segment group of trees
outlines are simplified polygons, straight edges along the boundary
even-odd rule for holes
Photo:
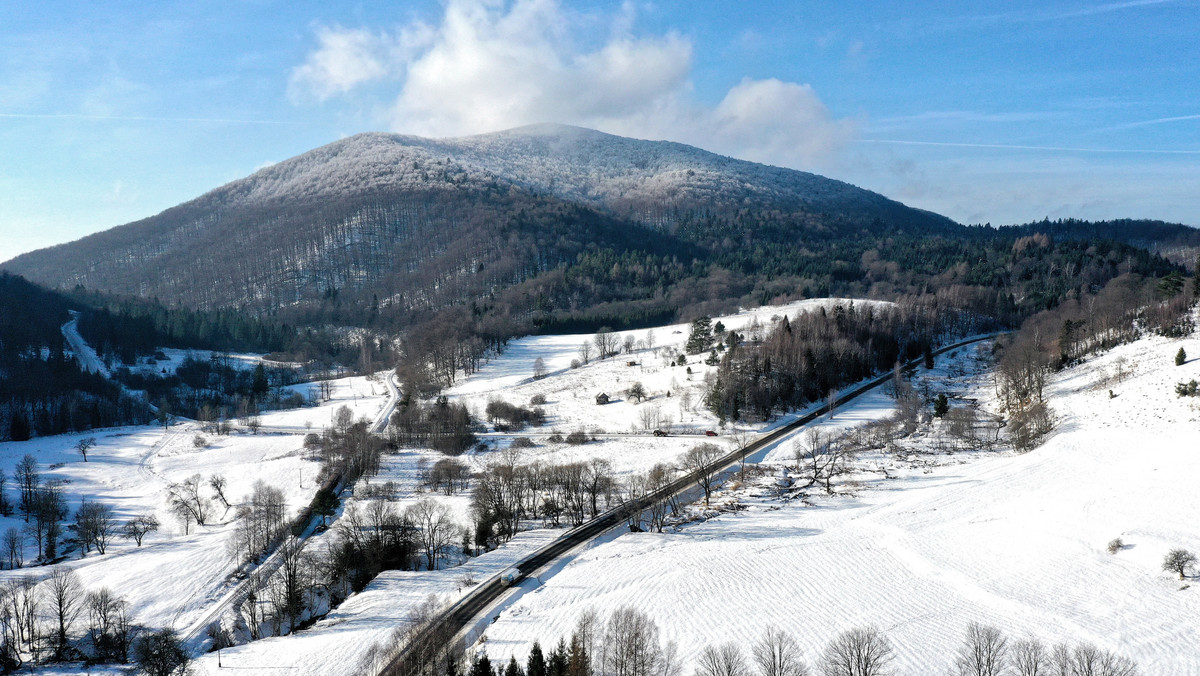
[[[519,431],[528,426],[540,427],[545,424],[546,416],[544,409],[537,406],[531,409],[512,404],[499,399],[492,399],[486,405],[485,412],[490,422],[495,425],[498,431]]]
[[[583,612],[568,640],[562,637],[555,648],[547,654],[536,639],[523,666],[511,656],[507,664],[492,661],[485,650],[478,650],[467,664],[450,649],[423,652],[426,670],[437,664],[442,670],[434,673],[468,676],[680,676],[685,661],[673,642],[661,642],[658,626],[647,614],[625,606],[611,612],[606,621],[593,610]],[[775,627],[768,627],[748,649],[734,642],[707,645],[694,659],[694,676],[891,676],[896,652],[891,640],[875,626],[864,626],[845,630],[826,644],[812,670],[803,658],[804,649],[794,635]],[[1048,673],[1075,676],[1135,676],[1139,672],[1134,661],[1090,644],[1049,646],[1032,637],[1011,641],[997,628],[971,622],[953,656],[952,676],[1043,676]],[[412,664],[407,673],[419,673]]]
[[[462,453],[475,443],[474,426],[469,412],[464,404],[449,402],[444,396],[440,396],[432,403],[424,404],[417,400],[410,390],[406,390],[398,403],[389,423],[388,432],[394,442],[408,444],[421,443],[441,452],[454,455]]]
[[[98,663],[123,663],[128,661],[131,648],[137,640],[135,628],[132,624],[127,601],[106,588],[86,591],[74,570],[55,568],[42,580],[29,575],[11,578],[0,587],[0,671],[7,673],[15,671],[27,662],[75,660],[85,658]]]
[[[477,547],[487,547],[497,540],[505,541],[517,533],[521,520],[544,518],[548,524],[557,525],[564,519],[573,525],[579,525],[589,516],[595,516],[614,499],[617,487],[610,462],[601,458],[594,458],[589,461],[558,464],[537,462],[524,463],[519,450],[510,448],[504,451],[477,478],[471,506],[474,523],[474,540]]]
[[[995,380],[998,397],[1009,417],[1011,438],[1018,450],[1029,450],[1053,425],[1053,414],[1045,400],[1044,387],[1051,372],[1080,361],[1090,355],[1136,339],[1147,329],[1170,337],[1191,334],[1190,312],[1194,299],[1184,284],[1163,286],[1162,280],[1127,274],[1111,280],[1103,288],[1071,296],[1055,307],[1032,316],[1023,322],[1019,330],[998,341]]]
[[[896,305],[850,304],[802,312],[793,318],[783,317],[768,332],[761,344],[746,343],[734,332],[728,332],[726,351],[706,394],[706,405],[723,420],[767,420],[781,410],[790,410],[827,397],[830,392],[870,375],[892,369],[894,364],[918,357],[942,334],[953,318],[946,310],[937,308],[930,297]]]

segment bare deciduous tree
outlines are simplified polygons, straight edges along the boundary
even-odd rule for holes
[[[129,539],[134,539],[138,547],[141,546],[144,536],[151,532],[156,532],[159,528],[160,524],[156,516],[152,513],[146,513],[133,518],[125,522],[122,527],[122,534]]]
[[[882,676],[887,673],[887,667],[893,659],[894,653],[889,640],[876,628],[868,626],[849,630],[842,633],[827,646],[823,656],[822,669],[823,676]]]
[[[89,450],[95,446],[97,442],[96,437],[87,437],[79,440],[76,445],[76,449],[82,456],[85,462],[88,461],[87,457]]]
[[[593,337],[593,342],[597,350],[599,359],[603,360],[618,353],[618,337],[607,327],[601,327]]]
[[[1188,568],[1194,565],[1197,561],[1196,555],[1189,551],[1181,548],[1177,548],[1170,551],[1165,557],[1162,564],[1162,569],[1167,572],[1173,572],[1178,574],[1180,580],[1185,579]]]
[[[82,546],[81,556],[90,550],[93,545],[99,554],[104,555],[108,542],[116,530],[116,524],[114,512],[111,506],[96,502],[90,502],[85,499],[76,513],[76,530]]]
[[[592,353],[592,343],[588,341],[584,341],[578,349],[578,353],[583,364],[585,365],[589,363]]]
[[[1017,641],[1013,644],[1011,653],[1012,669],[1017,676],[1050,676],[1049,654],[1044,645],[1034,637]]]
[[[802,660],[800,647],[795,638],[790,634],[774,627],[768,627],[760,640],[752,649],[752,655],[760,676],[808,676],[809,672]]]
[[[70,646],[69,635],[71,628],[83,607],[83,590],[77,573],[73,570],[62,568],[54,568],[44,583],[42,589],[46,604],[50,610],[54,623],[53,651],[55,661],[64,658],[66,651]]]
[[[547,374],[547,368],[544,359],[539,356],[533,361],[533,379],[539,379],[544,378]]]
[[[192,522],[201,526],[205,525],[209,515],[210,501],[201,492],[202,479],[198,473],[179,483],[171,484],[168,488],[168,500],[171,510],[179,519],[184,526],[186,535]]]
[[[968,626],[963,644],[959,649],[955,664],[958,676],[999,676],[1007,670],[1008,641],[997,628],[972,622]]]
[[[5,531],[4,538],[4,550],[7,556],[8,562],[8,567],[11,569],[22,567],[23,563],[24,543],[23,538],[19,530],[15,527],[10,527]]]
[[[727,643],[720,646],[707,646],[700,655],[695,672],[697,676],[750,676],[750,670],[744,655],[739,647],[732,643]]]
[[[657,676],[663,659],[662,649],[659,642],[657,625],[646,614],[628,607],[623,607],[611,612],[602,643],[600,661],[602,672],[610,676]]]
[[[227,479],[222,475],[218,474],[214,474],[209,477],[208,484],[219,501],[223,504],[226,511],[232,507],[224,494],[224,490],[227,484]]]
[[[425,553],[428,570],[435,570],[441,557],[447,548],[453,544],[461,529],[454,521],[449,508],[443,503],[433,498],[426,497],[406,509],[405,514],[418,529],[418,538]]]
[[[632,384],[626,391],[626,395],[631,399],[636,399],[639,404],[647,398],[647,392],[643,384],[639,381]]]
[[[705,505],[709,503],[712,485],[716,475],[716,468],[712,466],[722,455],[721,449],[712,443],[702,443],[688,450],[681,458],[681,464],[686,472],[693,474],[698,485],[703,489],[705,496]]]

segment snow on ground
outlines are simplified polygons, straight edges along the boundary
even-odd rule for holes
[[[208,350],[168,348],[160,348],[157,352],[161,353],[165,359],[155,357],[145,359],[131,368],[132,371],[158,375],[173,374],[188,360],[202,361],[206,362],[216,358],[224,362],[236,370],[245,371],[252,370],[260,363],[270,366],[285,366],[298,367],[298,364],[288,364],[266,361],[263,354],[249,353],[215,352]]]
[[[337,410],[344,406],[351,410],[355,420],[374,420],[388,401],[388,388],[385,381],[386,371],[367,376],[346,377],[325,381],[330,389],[330,398],[315,406],[269,412],[262,415],[263,425],[274,429],[286,429],[319,431],[322,427],[333,426],[333,420]],[[302,394],[310,401],[314,400],[321,387],[319,381],[288,386],[289,390]]]
[[[472,559],[464,566],[433,571],[386,571],[368,585],[364,591],[349,598],[337,609],[308,629],[295,636],[270,638],[223,650],[220,657],[222,668],[234,668],[247,676],[275,674],[282,670],[295,674],[321,676],[329,674],[368,673],[361,664],[375,645],[388,645],[393,632],[406,626],[413,610],[434,595],[443,603],[449,603],[470,592],[471,586],[464,586],[464,578],[469,577],[480,584],[553,540],[562,530],[534,530],[521,533],[499,548]],[[217,655],[210,653],[197,660],[193,666],[198,673],[218,673]]]
[[[60,479],[72,514],[83,498],[112,505],[119,523],[142,513],[154,513],[162,524],[161,531],[147,535],[142,547],[115,535],[104,556],[93,552],[80,559],[77,554],[57,566],[75,568],[87,590],[107,586],[130,602],[134,621],[145,626],[188,626],[225,586],[235,566],[225,550],[235,512],[213,503],[211,522],[186,534],[168,509],[166,486],[198,473],[206,480],[215,473],[227,478],[226,496],[236,505],[260,479],[283,490],[290,510],[294,512],[311,500],[318,466],[303,455],[300,435],[205,435],[210,445],[199,448],[192,443],[200,428],[193,423],[180,423],[164,432],[161,427],[134,427],[0,444],[0,468],[11,477],[15,465],[27,453],[37,458],[43,481]],[[50,568],[31,566],[36,554],[36,543],[27,536],[25,544],[26,569],[0,571],[0,580],[27,574],[42,577]],[[74,447],[77,441],[88,435],[98,440],[85,463]],[[0,519],[0,530],[24,525],[19,515]],[[10,484],[9,499],[16,500],[16,489]]]
[[[1164,554],[1174,546],[1200,551],[1200,502],[1195,489],[1200,463],[1195,447],[1200,410],[1197,401],[1175,397],[1173,382],[1200,377],[1200,359],[1177,368],[1171,360],[1179,346],[1200,355],[1200,338],[1180,341],[1150,338],[1118,349],[1055,377],[1047,390],[1062,423],[1043,446],[1025,455],[979,452],[941,456],[940,467],[906,469],[892,458],[894,480],[863,475],[856,495],[783,501],[761,488],[736,494],[748,508],[668,533],[626,533],[579,553],[536,592],[518,599],[487,631],[485,645],[493,660],[523,659],[534,638],[549,646],[565,635],[583,610],[631,606],[649,614],[689,662],[706,646],[732,641],[747,649],[770,624],[797,634],[810,666],[838,631],[866,624],[878,625],[896,646],[898,674],[947,673],[968,622],[994,623],[1016,639],[1032,634],[1047,642],[1090,642],[1136,659],[1144,673],[1169,676],[1200,673],[1199,588],[1159,569]],[[858,400],[836,418],[873,417],[885,404],[873,395]],[[1136,373],[1122,382],[1113,381],[1119,359]],[[1105,551],[1108,541],[1122,537],[1127,546],[1113,556]],[[988,398],[986,384],[978,383],[971,395]]]
[[[493,358],[478,371],[447,391],[447,395],[466,404],[478,419],[485,419],[486,404],[494,398],[529,408],[534,395],[544,396],[547,422],[543,428],[530,428],[518,434],[532,439],[538,446],[521,452],[524,462],[577,462],[600,456],[609,460],[618,476],[644,471],[656,463],[673,461],[702,440],[732,446],[728,435],[736,426],[721,429],[715,416],[704,407],[705,374],[717,368],[703,364],[708,353],[688,356],[686,366],[669,365],[670,360],[683,352],[691,324],[677,324],[646,330],[615,332],[618,346],[630,335],[639,345],[631,354],[624,353],[572,369],[571,362],[579,358],[579,345],[592,342],[593,334],[531,336],[511,342],[502,355]],[[728,331],[748,332],[756,321],[764,334],[782,317],[842,304],[875,302],[849,299],[812,299],[779,306],[766,306],[712,319],[714,327],[720,321]],[[545,438],[552,432],[566,433],[584,429],[598,440],[579,446],[548,443]],[[647,389],[648,399],[639,403],[626,397],[625,391],[637,381]],[[543,358],[548,375],[540,379],[533,379],[535,359]],[[514,435],[497,434],[488,438],[496,447],[505,448]],[[486,453],[469,456],[476,470],[484,467],[491,457]],[[597,405],[595,397],[604,392],[612,399],[607,405]],[[652,436],[654,428],[671,432],[666,438]],[[703,436],[706,429],[719,432],[718,440]]]

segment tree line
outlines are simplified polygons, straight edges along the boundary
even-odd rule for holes
[[[747,646],[734,642],[707,645],[699,654],[684,655],[673,641],[662,641],[659,626],[648,614],[628,606],[617,608],[605,617],[590,608],[578,616],[574,629],[547,650],[535,638],[523,663],[510,656],[507,662],[492,658],[485,645],[469,652],[429,630],[436,618],[429,606],[417,608],[408,628],[400,632],[409,638],[408,661],[387,676],[445,675],[452,676],[682,676],[686,664],[692,663],[694,676],[893,676],[896,647],[883,631],[870,625],[846,629],[824,645],[813,668],[804,659],[805,648],[793,634],[779,627],[767,627],[755,642]],[[1140,672],[1135,661],[1088,643],[1047,644],[1033,636],[1011,639],[994,626],[971,622],[951,655],[951,676],[1043,676],[1048,673],[1075,676],[1135,676]],[[385,656],[375,651],[367,656],[366,663],[378,662]]]

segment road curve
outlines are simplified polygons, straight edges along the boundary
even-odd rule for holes
[[[520,577],[511,584],[516,584],[532,573],[623,522],[627,514],[645,509],[649,506],[694,488],[699,472],[693,472],[642,498],[635,504],[618,506],[565,533],[559,538],[523,559],[514,566],[520,571]],[[379,672],[379,676],[406,676],[409,672],[410,646],[433,634],[456,636],[476,619],[477,615],[499,598],[510,586],[502,585],[498,576],[494,576],[442,612],[441,616],[432,622],[413,640],[402,646],[394,647],[394,653]],[[744,457],[780,440],[825,414],[822,408],[804,415],[714,462],[705,471],[719,473],[730,468]],[[893,375],[889,372],[876,377],[839,396],[834,408],[841,408],[863,394],[887,382]],[[933,352],[938,355],[979,342],[996,338],[1000,332],[959,341]],[[922,362],[919,357],[905,365],[905,370],[911,370]]]

